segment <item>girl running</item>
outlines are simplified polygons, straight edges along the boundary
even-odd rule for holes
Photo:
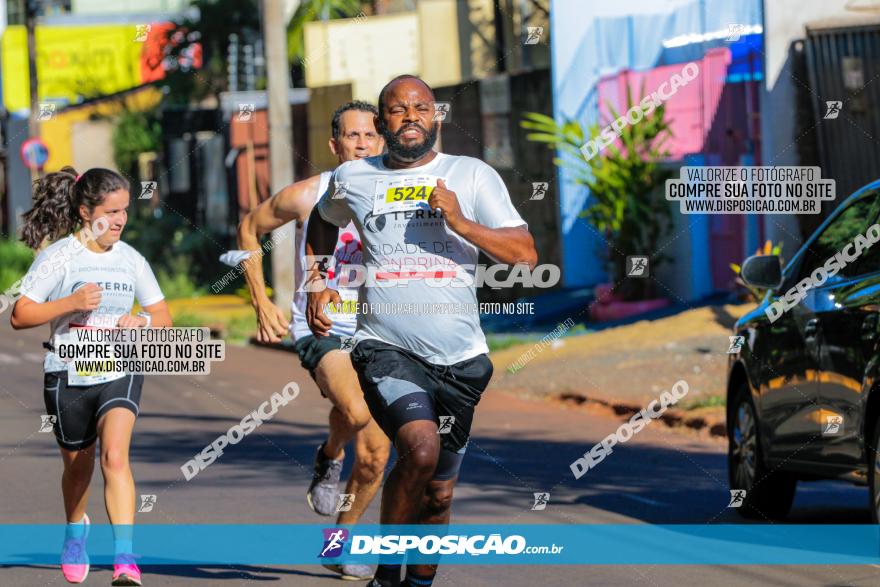
[[[22,283],[21,293],[10,320],[16,330],[50,324],[50,340],[44,364],[44,399],[48,414],[55,417],[54,431],[63,459],[62,491],[67,521],[66,537],[61,559],[63,576],[71,583],[82,583],[88,575],[89,562],[85,547],[89,522],[86,509],[95,456],[95,441],[100,438],[100,461],[105,483],[105,507],[114,531],[115,555],[112,585],[141,585],[141,574],[132,555],[132,532],[135,509],[135,487],[129,463],[129,445],[139,406],[143,376],[123,373],[82,373],[53,353],[54,336],[69,337],[76,328],[134,328],[171,326],[171,318],[161,290],[145,257],[119,239],[126,224],[130,198],[128,181],[113,171],[94,167],[79,177],[73,168],[67,167],[35,182],[34,207],[24,215],[22,240],[33,249],[39,249],[47,239],[55,242],[40,252]],[[135,297],[146,312],[131,315]]]

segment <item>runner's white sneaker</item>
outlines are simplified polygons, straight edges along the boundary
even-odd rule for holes
[[[362,580],[368,580],[373,578],[374,574],[373,570],[369,566],[361,564],[323,564],[324,567],[334,572],[339,574],[341,579],[353,581]]]
[[[312,510],[322,516],[330,516],[335,513],[338,496],[338,488],[343,462],[327,458],[323,453],[324,444],[318,446],[314,466],[314,475],[307,494],[307,501]]]

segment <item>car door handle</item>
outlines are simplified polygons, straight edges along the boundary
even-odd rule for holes
[[[813,337],[817,335],[819,328],[819,322],[817,318],[813,318],[806,322],[804,330],[804,337]]]

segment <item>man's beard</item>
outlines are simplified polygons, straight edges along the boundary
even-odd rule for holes
[[[382,124],[381,133],[385,139],[388,151],[397,158],[404,161],[416,161],[420,159],[430,151],[435,145],[439,128],[439,123],[435,122],[431,130],[425,133],[425,139],[422,143],[409,147],[402,144],[397,137],[411,127],[415,127],[421,131],[425,131],[419,124],[410,124],[402,126],[396,133],[391,132],[385,124]]]

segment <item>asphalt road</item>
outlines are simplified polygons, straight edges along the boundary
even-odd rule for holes
[[[313,515],[304,498],[315,448],[324,439],[328,405],[293,354],[267,349],[229,347],[227,360],[205,377],[168,376],[147,378],[132,450],[132,461],[139,493],[158,495],[154,511],[138,515],[138,523],[321,523],[331,520]],[[648,426],[579,481],[572,478],[568,464],[619,425],[614,419],[561,408],[553,404],[525,400],[500,392],[489,392],[480,405],[455,499],[453,523],[595,524],[602,523],[742,523],[728,505],[723,443]],[[52,435],[37,432],[43,408],[40,343],[45,331],[12,332],[6,313],[0,319],[0,518],[6,523],[63,523],[59,483],[62,465]],[[677,585],[682,584],[743,585],[880,585],[880,568],[869,566],[555,566],[469,566],[442,566],[435,585],[544,585]],[[143,567],[145,586],[255,585],[334,585],[335,576],[318,566],[263,567],[231,564],[227,566]],[[869,523],[866,490],[840,483],[801,484],[790,523]],[[190,482],[185,482],[179,468],[183,463],[291,380],[301,385],[301,395]],[[57,565],[31,567],[0,567],[0,585],[7,587],[65,585]],[[108,523],[102,502],[102,477],[96,467],[89,511],[94,523]],[[545,511],[531,511],[534,491],[551,491],[550,504]],[[110,584],[109,568],[94,567],[86,584]],[[373,504],[363,521],[378,524],[378,507]],[[657,382],[665,390],[674,382]]]

